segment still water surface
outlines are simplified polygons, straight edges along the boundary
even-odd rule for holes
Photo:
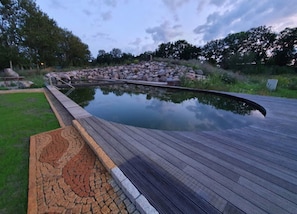
[[[218,130],[243,127],[254,123],[264,118],[261,112],[254,107],[244,102],[213,94],[153,87],[132,85],[114,85],[86,88],[78,88],[71,93],[69,97],[84,108],[87,111],[93,115],[106,120],[119,123],[140,127],[167,130],[177,130],[192,131],[197,130],[201,131],[210,130]]]

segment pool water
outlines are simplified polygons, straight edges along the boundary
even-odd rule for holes
[[[227,97],[209,93],[203,93],[195,91],[169,89],[156,87],[127,84],[119,84],[105,86],[86,88],[77,88],[68,96],[74,101],[80,105],[87,111],[93,115],[106,120],[123,124],[146,128],[168,130],[196,131],[222,130],[226,129],[244,127],[252,124],[264,118],[263,114],[255,107],[245,102]]]

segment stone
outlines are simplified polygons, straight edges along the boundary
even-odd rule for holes
[[[276,89],[278,81],[277,79],[268,79],[267,82],[266,87],[271,91],[277,90]]]
[[[166,75],[166,71],[162,69],[158,71],[158,75],[161,76],[162,76]]]
[[[19,83],[19,87],[22,88],[30,88],[34,83],[31,81],[20,81]]]
[[[166,76],[162,76],[159,78],[159,82],[166,82],[167,81],[167,77]]]
[[[155,214],[159,213],[148,201],[143,195],[140,195],[136,200],[136,205],[137,211],[138,209],[141,213],[150,214]]]
[[[201,70],[196,70],[195,73],[199,75],[203,75],[205,73]]]
[[[167,80],[167,85],[174,86],[179,86],[180,84],[180,80],[175,80],[170,78],[168,79]]]
[[[4,72],[7,77],[13,77],[18,78],[19,76],[19,74],[11,69],[12,68],[6,68],[5,67]]]
[[[116,79],[139,80],[153,82],[167,82],[168,79],[172,79],[179,82],[180,77],[186,75],[186,77],[193,80],[197,80],[204,79],[205,77],[202,70],[195,70],[185,66],[177,65],[173,65],[169,66],[166,62],[156,62],[152,61],[150,62],[141,62],[138,64],[134,64],[118,66],[113,66],[101,68],[91,69],[77,70],[69,72],[53,72],[46,75],[47,78],[56,77],[57,80],[62,79],[66,81],[63,83],[59,81],[55,84],[63,84],[70,81],[73,83],[90,80],[111,79],[118,80]],[[71,78],[69,81],[67,77]]]
[[[140,195],[140,194],[136,187],[132,184],[130,180],[126,179],[122,181],[121,184],[122,189],[127,197],[128,197],[134,204],[136,200]]]

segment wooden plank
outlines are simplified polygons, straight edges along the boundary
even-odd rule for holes
[[[277,184],[279,183],[274,183],[269,180],[266,179],[266,177],[259,177],[258,173],[253,173],[253,171],[249,170],[244,166],[241,165],[237,166],[236,162],[228,160],[227,161],[217,153],[216,152],[212,153],[207,147],[206,151],[205,148],[200,146],[197,148],[190,146],[186,143],[184,143],[188,141],[186,140],[183,141],[178,139],[181,138],[177,136],[176,133],[172,137],[173,133],[171,132],[170,131],[170,135],[163,132],[157,132],[160,136],[175,142],[174,148],[178,148],[178,146],[185,147],[190,149],[197,153],[198,154],[194,157],[198,156],[202,156],[212,160],[219,163],[225,167],[231,169],[239,174],[252,180],[266,188],[280,195],[288,200],[293,201],[297,201],[297,194],[294,193],[289,190],[282,187]],[[185,154],[188,155],[192,155],[190,154]]]
[[[170,141],[161,137],[154,132],[149,130],[145,130],[142,132],[146,132],[144,136],[147,138],[153,137],[158,138],[159,145],[159,148],[162,148],[167,151],[171,151],[169,155],[179,157],[179,159],[184,160],[187,164],[188,165],[193,162],[197,162],[201,163],[206,166],[215,171],[236,182],[237,182],[240,176],[239,174],[223,166],[218,163],[199,155],[192,150],[191,148],[187,148],[179,146],[179,145],[172,141]],[[187,142],[182,142],[185,143]]]
[[[237,146],[233,143],[231,139],[227,140],[224,138],[224,134],[221,133],[218,137],[218,135],[215,135],[211,132],[206,133],[200,133],[199,136],[203,136],[207,138],[212,137],[214,137],[214,141],[224,147],[228,149],[228,151],[236,153],[236,155],[242,159],[246,158],[252,161],[255,161],[257,167],[262,166],[269,167],[270,172],[275,172],[278,176],[280,173],[283,177],[283,175],[287,175],[293,177],[293,180],[297,180],[297,175],[295,171],[297,168],[297,163],[296,161],[294,166],[293,161],[288,161],[288,163],[293,164],[292,169],[293,167],[294,171],[290,170],[287,166],[282,166],[277,162],[269,161],[264,158],[265,156],[263,153],[258,156],[255,152],[250,152],[246,149],[241,147],[242,146]],[[278,159],[275,157],[273,158],[277,161],[284,161],[284,158]]]
[[[245,212],[250,212],[252,211],[247,209],[252,207],[249,201],[252,201],[254,205],[256,203],[260,207],[265,210],[271,212],[273,209],[276,213],[285,211],[279,207],[274,205],[275,204],[268,201],[270,200],[255,195],[254,198],[250,199],[250,196],[253,195],[252,191],[243,187],[235,182],[229,179],[205,166],[197,162],[195,163],[190,163],[190,161],[187,161],[191,167],[186,167],[184,171],[189,173],[194,177],[199,177],[199,180],[203,182],[206,186],[211,186],[213,190],[219,194],[223,195],[227,200],[236,205],[241,205],[242,208],[244,204],[247,204]],[[253,212],[256,212],[257,208],[253,207]],[[193,171],[194,171],[196,176],[193,176]],[[237,192],[233,192],[235,188]],[[183,157],[188,159],[188,156]],[[265,204],[265,206],[262,205]]]
[[[164,183],[156,188],[160,190],[167,193],[164,195],[174,194],[177,199],[173,199],[173,203],[177,205],[183,209],[181,210],[188,209],[193,209],[192,211],[196,210],[198,206],[200,210],[201,209],[206,210],[209,212],[215,209],[206,202],[198,195],[192,193],[190,189],[186,190],[186,186],[179,182],[167,173],[165,173],[164,168],[160,168],[164,170],[158,172],[158,179],[164,182],[168,185],[164,187]],[[112,123],[105,123],[106,129],[108,128],[112,133],[116,132],[118,136],[118,141],[125,141],[125,147],[127,148],[135,154],[141,154],[141,160],[147,162],[149,166],[154,165],[156,169],[161,167],[157,163],[166,163],[171,166],[173,165],[165,159],[160,156],[154,151],[152,151],[139,143],[132,136],[127,135],[126,131],[125,126],[121,125],[117,125]],[[152,185],[158,185],[154,181]],[[146,178],[150,178],[149,177],[146,173]],[[119,165],[120,169],[123,165]],[[153,173],[151,169],[150,175]],[[151,177],[150,180],[155,178]],[[169,191],[174,191],[173,193]]]
[[[104,130],[104,125],[102,129],[102,121],[99,120],[95,122],[92,118],[87,118],[85,119],[81,119],[79,120],[89,133],[96,141],[102,148],[118,166],[123,171],[126,176],[128,175],[129,179],[135,184],[135,182],[138,189],[147,197],[156,209],[166,212],[173,213],[173,212],[180,213],[179,209],[166,198],[160,190],[159,188],[155,188],[154,184],[152,184],[146,175],[147,173],[141,174],[138,169],[148,169],[149,165],[142,164],[138,163],[139,157],[134,155],[128,151],[124,146],[113,137],[111,137],[109,133]],[[164,203],[159,204],[160,200]],[[146,193],[150,190],[150,194]],[[152,200],[159,198],[159,200]],[[86,127],[86,123],[89,125]],[[140,183],[136,181],[141,181]]]
[[[287,212],[293,213],[296,212],[297,208],[297,202],[294,203],[288,200],[287,200],[280,196],[266,189],[250,180],[243,177],[242,176],[239,180],[239,184],[247,188],[261,196],[266,198],[272,202],[273,203],[279,206],[284,208]]]
[[[221,143],[223,143],[242,150],[249,154],[252,154],[258,158],[259,158],[263,159],[264,163],[271,162],[276,165],[295,171],[297,171],[297,161],[287,157],[287,156],[282,155],[269,151],[264,147],[256,147],[260,144],[259,143],[251,144],[251,140],[250,139],[246,137],[239,140],[237,140],[233,132],[231,136],[226,136],[226,131],[223,136],[220,132],[211,132],[210,134],[213,136],[222,140]],[[292,172],[295,177],[296,175],[297,177],[296,172]]]
[[[215,206],[218,210],[223,210],[226,204],[226,202],[223,198],[216,194],[210,189],[204,186],[198,181],[190,177],[186,176],[182,170],[185,166],[179,167],[179,164],[173,164],[176,163],[175,158],[181,162],[185,162],[185,155],[179,152],[168,146],[163,147],[165,144],[154,138],[149,136],[153,136],[154,130],[141,129],[133,127],[129,127],[125,126],[125,133],[129,133],[131,137],[136,137],[137,141],[146,147],[153,151],[152,152],[148,150],[143,152],[152,160],[166,171],[173,176],[178,180],[182,182],[191,189],[195,189],[195,192],[204,193],[201,195],[208,195],[205,199]],[[155,157],[154,153],[158,154],[161,157],[166,159],[161,160]],[[149,132],[149,134],[145,134],[145,131]],[[138,137],[141,135],[143,137]],[[188,162],[185,163],[189,164]]]
[[[278,138],[275,134],[269,133],[269,132],[265,134],[260,132],[259,134],[257,130],[248,131],[250,130],[243,131],[239,130],[231,130],[225,132],[224,135],[225,136],[234,140],[237,140],[241,142],[245,142],[245,143],[255,147],[256,148],[260,148],[274,154],[280,155],[296,161],[297,159],[296,153],[295,153],[294,149],[294,145],[292,145],[292,141],[295,142],[297,141],[293,141],[293,138],[289,138],[285,137],[285,140],[276,143],[274,139],[283,139],[283,137],[279,136]],[[292,150],[289,149],[292,148]]]
[[[260,163],[254,161],[248,158],[240,156],[235,152],[230,151],[227,147],[212,140],[206,137],[201,135],[197,135],[197,133],[187,133],[181,132],[182,138],[187,138],[191,140],[197,144],[195,145],[202,145],[218,155],[224,159],[229,161],[229,162],[248,170],[253,173],[263,177],[274,183],[275,183],[297,194],[297,179],[289,175],[281,173],[278,171],[270,167],[268,167]]]
[[[203,183],[205,183],[213,188],[217,188],[215,191],[225,196],[228,201],[241,209],[245,212],[250,213],[267,213],[265,212],[272,213],[288,213],[287,211],[271,202],[263,197],[258,195],[246,188],[233,182],[226,181],[222,182],[222,177],[216,182],[194,168],[189,166],[184,171],[191,174],[193,176],[199,178],[199,180],[203,180]],[[220,179],[221,183],[218,183]]]
[[[88,133],[104,151],[104,152],[110,156],[110,157],[114,162],[114,163],[118,165],[124,163],[126,160],[122,153],[113,147],[111,146],[112,138],[99,128],[98,128],[96,124],[94,124],[90,123],[90,118],[84,118],[78,120]]]

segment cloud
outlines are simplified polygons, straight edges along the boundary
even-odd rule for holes
[[[117,3],[117,1],[115,0],[104,0],[104,3],[108,6],[112,7],[116,7]]]
[[[290,17],[296,15],[296,11],[295,0],[288,0],[284,5],[284,2],[280,0],[271,1],[269,0],[261,0],[263,1],[254,0],[242,1],[244,0],[232,1],[226,0],[221,2],[217,0],[210,0],[209,4],[211,3],[217,6],[217,10],[213,13],[209,14],[205,23],[198,26],[194,29],[194,33],[202,36],[202,38],[205,42],[223,37],[230,33],[235,32],[244,31],[248,30],[253,27],[257,27],[263,25],[269,26],[274,25],[279,23],[282,17],[286,16],[286,21]],[[294,23],[297,24],[297,21]]]
[[[169,10],[172,13],[173,17],[176,22],[179,21],[178,11],[183,5],[188,3],[190,1],[188,0],[162,0],[164,4]]]
[[[139,46],[142,41],[141,38],[137,37],[139,38],[134,39],[136,40],[130,43],[128,43],[135,46]]]
[[[184,4],[188,3],[190,1],[188,0],[162,0],[166,7],[167,6],[170,10],[175,11]]]
[[[90,10],[84,9],[82,10],[85,15],[90,16],[93,14],[89,11]]]
[[[171,27],[169,22],[167,21],[165,21],[159,26],[154,27],[146,29],[146,33],[151,34],[152,38],[153,39],[155,43],[164,42],[168,42],[173,39],[177,37],[182,35],[182,32],[178,31],[177,28]]]
[[[210,4],[212,4],[219,7],[223,6],[225,4],[229,4],[231,1],[234,5],[235,2],[236,4],[236,0],[230,1],[231,0],[210,0]]]
[[[173,29],[177,29],[182,27],[182,25],[176,24],[178,25],[174,25],[173,28]]]
[[[52,8],[59,9],[67,10],[65,9],[67,9],[63,4],[62,5],[60,1],[56,0],[51,0],[50,4]]]
[[[115,39],[111,38],[109,34],[100,32],[98,32],[92,35],[92,40],[95,39],[100,39],[107,40],[113,42],[117,42]]]
[[[102,19],[105,21],[107,21],[111,19],[112,18],[112,14],[111,11],[106,11],[108,12],[104,12],[100,14]]]

